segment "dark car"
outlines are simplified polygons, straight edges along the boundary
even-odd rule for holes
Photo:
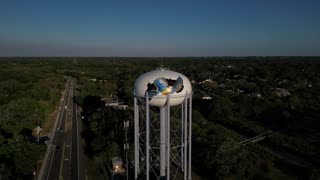
[[[116,175],[112,176],[112,180],[124,180],[125,179],[124,176],[123,176],[119,174],[114,174]]]
[[[57,132],[63,132],[63,128],[59,127],[61,128],[57,128]]]
[[[39,143],[42,144],[46,144],[46,142],[47,142],[51,139],[47,136],[44,136],[40,138]]]

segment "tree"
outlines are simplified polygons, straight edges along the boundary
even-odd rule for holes
[[[220,96],[217,96],[211,105],[210,107],[209,105],[209,110],[210,114],[209,115],[208,120],[215,121],[224,121],[231,117],[232,115],[232,108],[233,104],[232,101],[229,100],[229,98]]]
[[[238,158],[239,152],[239,143],[235,142],[231,139],[227,139],[218,149],[217,152],[214,157],[213,162],[216,167],[217,171],[217,177],[220,179],[222,179],[227,176],[232,175],[232,173],[235,169],[237,165],[237,161],[239,157]],[[214,156],[209,156],[209,158],[212,158]]]

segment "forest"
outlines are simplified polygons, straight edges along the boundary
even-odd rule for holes
[[[33,62],[27,62],[23,61],[17,62],[11,60],[7,62],[1,60],[0,63],[0,179],[33,179],[33,173],[36,169],[39,162],[43,157],[46,147],[37,140],[34,130],[37,126],[44,127],[43,136],[49,133],[47,127],[58,102],[61,97],[61,91],[64,86],[64,78],[62,74],[56,72],[56,69],[52,66],[45,67],[41,64]]]
[[[124,134],[123,129],[123,120],[129,120],[133,125],[133,87],[135,79],[142,74],[162,66],[186,75],[192,83],[193,93],[193,147],[192,157],[193,171],[202,179],[320,179],[320,173],[320,64],[319,57],[204,57],[172,58],[140,58],[136,57],[128,58],[113,57],[105,58],[0,58],[0,177],[4,179],[32,179],[32,174],[43,157],[46,148],[44,144],[39,144],[35,139],[34,129],[39,125],[44,129],[43,136],[49,132],[50,123],[62,94],[65,82],[64,76],[72,76],[78,80],[77,95],[74,100],[81,108],[83,119],[84,129],[81,135],[86,143],[86,154],[89,160],[89,164],[95,166],[98,171],[92,171],[92,174],[102,174],[97,179],[106,176],[109,162],[113,156],[124,156],[123,145]],[[116,96],[128,105],[128,110],[121,110],[110,107],[105,107],[101,99]],[[243,145],[239,142],[269,131],[273,132],[260,142]],[[133,161],[133,130],[131,125],[129,140],[130,144],[129,160]],[[212,99],[202,99],[206,96]]]

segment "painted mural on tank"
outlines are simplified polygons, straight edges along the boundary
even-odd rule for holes
[[[146,92],[148,93],[149,97],[150,98],[151,98],[158,95],[166,95],[176,93],[180,93],[183,89],[184,88],[183,81],[181,77],[179,77],[176,79],[167,79],[162,77],[154,80],[153,83],[148,83]]]

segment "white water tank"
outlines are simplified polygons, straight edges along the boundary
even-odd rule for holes
[[[153,71],[148,72],[139,76],[136,80],[134,86],[134,93],[136,97],[141,98],[145,98],[147,93],[149,97],[149,102],[151,106],[162,106],[166,105],[167,97],[170,93],[170,106],[174,106],[178,105],[182,103],[186,97],[186,94],[192,93],[192,89],[191,84],[187,77],[177,72],[161,68]]]

